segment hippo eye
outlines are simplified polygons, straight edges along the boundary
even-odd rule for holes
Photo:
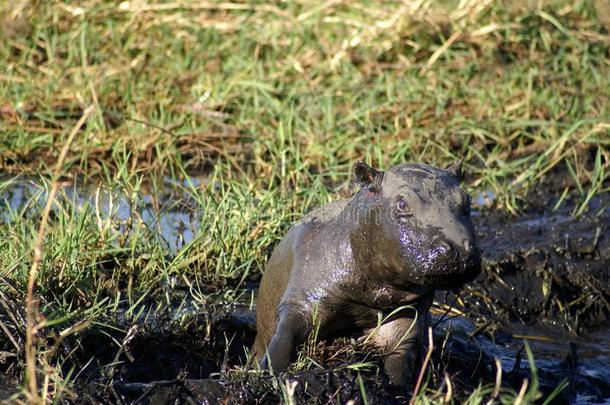
[[[410,210],[407,202],[403,199],[399,199],[396,204],[396,209],[397,213],[403,216],[408,216],[412,215],[411,210]]]

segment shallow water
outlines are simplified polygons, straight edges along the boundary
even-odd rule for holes
[[[156,235],[172,255],[191,241],[200,229],[200,214],[193,199],[186,190],[189,186],[198,187],[207,180],[203,177],[190,177],[188,181],[177,182],[169,178],[164,178],[160,190],[153,190],[143,185],[141,192],[131,199],[123,192],[105,187],[73,183],[65,183],[60,186],[56,195],[62,206],[73,208],[78,213],[87,205],[91,215],[95,215],[100,226],[110,223],[120,232],[129,231],[126,225],[131,219],[140,222]],[[25,179],[17,179],[0,191],[0,219],[10,221],[12,215],[23,215],[36,214],[46,201],[46,192],[37,181]]]
[[[610,384],[610,327],[605,327],[578,336],[569,333],[559,328],[546,327],[542,325],[521,325],[514,323],[507,325],[503,325],[493,341],[489,336],[480,335],[475,339],[483,352],[500,360],[505,373],[515,368],[516,354],[523,349],[525,339],[532,350],[536,366],[547,372],[566,373],[566,359],[571,352],[571,344],[576,350],[576,366],[574,372],[587,376],[599,378],[605,380]],[[471,319],[459,317],[441,325],[440,329],[445,331],[449,329],[462,333],[471,334],[476,328]],[[522,353],[521,368],[527,368],[527,356]]]

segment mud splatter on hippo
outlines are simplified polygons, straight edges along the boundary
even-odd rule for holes
[[[459,186],[462,176],[460,162],[444,170],[421,164],[400,164],[385,172],[379,171],[359,161],[353,166],[353,177],[360,190],[350,199],[334,202],[314,210],[293,226],[275,249],[267,265],[260,287],[257,304],[257,337],[252,349],[264,368],[270,366],[276,371],[284,370],[293,358],[297,348],[316,327],[320,340],[357,333],[370,334],[372,342],[385,353],[384,369],[394,385],[409,385],[422,341],[422,333],[430,322],[428,313],[436,289],[456,289],[480,274],[480,257],[470,216],[470,198]]]

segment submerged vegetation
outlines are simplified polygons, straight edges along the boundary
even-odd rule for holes
[[[307,384],[244,372],[244,349],[228,343],[237,330],[247,347],[252,325],[234,314],[235,309],[252,309],[255,289],[271,247],[294,220],[313,207],[350,194],[349,171],[354,160],[365,159],[383,168],[408,160],[444,166],[463,158],[468,175],[465,184],[481,210],[517,214],[549,204],[549,210],[567,210],[566,215],[607,221],[610,162],[610,4],[604,1],[546,2],[474,1],[280,1],[274,2],[128,1],[44,2],[21,0],[0,4],[0,348],[0,398],[11,397],[22,401],[81,400],[101,386],[120,392],[114,382],[201,379],[222,371],[225,382],[244,401],[266,391],[261,401],[294,403],[294,393]],[[532,400],[542,394],[536,378],[510,385],[492,381],[452,391],[452,376],[439,366],[440,354],[434,358],[415,402]],[[356,385],[333,401],[375,401],[370,391],[386,387],[374,359],[347,344],[349,353],[325,354],[325,347],[309,348],[294,374],[334,367]],[[595,309],[597,320],[610,316],[609,291],[590,281],[583,297],[565,296],[551,302],[568,329],[581,333],[585,310]],[[165,345],[186,376],[161,374],[159,363],[150,362],[146,379],[130,369],[131,346]],[[34,300],[25,309],[29,281]],[[438,303],[439,315],[450,310]],[[172,335],[182,342],[170,345]]]

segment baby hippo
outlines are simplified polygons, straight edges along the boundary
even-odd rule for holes
[[[295,355],[296,350],[308,337],[314,328],[318,328],[318,339],[369,333],[369,340],[385,354],[384,367],[393,385],[411,384],[422,342],[422,335],[429,323],[429,310],[436,289],[457,289],[480,274],[480,257],[470,216],[470,197],[458,187],[462,177],[461,161],[444,170],[421,164],[400,164],[383,173],[362,162],[353,165],[353,177],[360,190],[349,199],[333,202],[312,211],[291,228],[274,250],[262,278],[257,301],[257,336],[252,350],[262,367],[271,367],[275,372],[284,370]]]

